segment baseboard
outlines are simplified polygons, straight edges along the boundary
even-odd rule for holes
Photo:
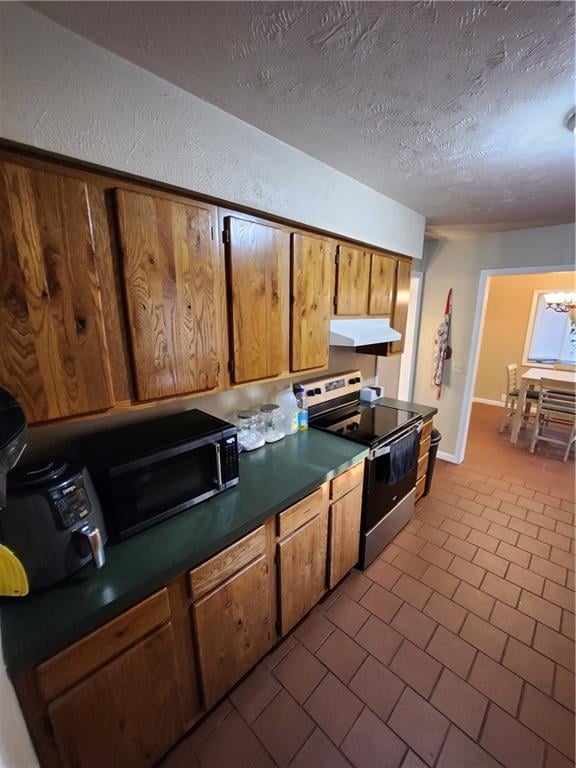
[[[473,397],[472,400],[473,403],[478,403],[490,405],[500,407],[505,407],[505,402],[485,398]]]
[[[437,454],[437,458],[451,463],[457,464],[461,463],[461,460],[458,460],[456,456],[442,451],[438,450]]]

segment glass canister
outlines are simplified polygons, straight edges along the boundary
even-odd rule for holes
[[[284,438],[285,434],[283,428],[284,416],[278,404],[265,404],[260,407],[260,412],[262,417],[263,427],[263,434],[267,443],[271,443],[276,442]]]
[[[261,420],[259,415],[256,411],[247,410],[236,413],[236,422],[238,429],[237,439],[239,444],[244,451],[251,451],[257,449],[265,444],[265,439],[261,431]]]

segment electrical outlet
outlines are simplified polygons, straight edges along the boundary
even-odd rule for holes
[[[464,364],[461,362],[454,361],[452,365],[452,369],[453,373],[456,373],[460,374],[464,373]]]

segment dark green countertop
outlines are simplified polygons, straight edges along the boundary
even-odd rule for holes
[[[298,501],[324,482],[367,456],[368,451],[356,443],[311,429],[240,457],[240,482],[238,486],[125,541],[106,547],[107,563],[99,572],[89,565],[65,582],[46,591],[20,599],[4,599],[1,603],[2,643],[5,663],[10,676],[51,656],[138,602],[175,577],[200,563],[248,533],[268,518]]]
[[[411,402],[398,400],[393,398],[384,397],[374,401],[380,405],[399,409],[410,410],[420,415],[425,419],[434,416],[439,410],[435,407],[429,406]]]

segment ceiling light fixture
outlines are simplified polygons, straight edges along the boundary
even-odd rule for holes
[[[571,133],[576,134],[576,108],[573,108],[567,115],[565,119],[565,124],[567,128]]]

